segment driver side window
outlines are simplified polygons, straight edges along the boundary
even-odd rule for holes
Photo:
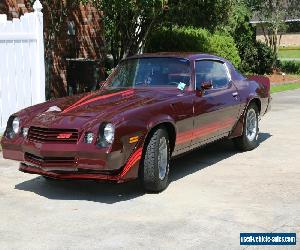
[[[210,60],[202,60],[196,62],[196,66],[195,70],[196,76],[196,86],[197,88],[201,88],[201,84],[204,82],[212,82],[213,87],[214,89],[223,88],[227,86],[229,82],[228,72],[227,71],[226,66],[222,62]]]

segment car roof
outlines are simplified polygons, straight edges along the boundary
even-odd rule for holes
[[[209,59],[213,59],[217,60],[226,61],[222,58],[211,54],[200,53],[194,52],[158,52],[156,53],[148,53],[135,55],[128,58],[129,59],[142,58],[165,57],[184,58],[190,60]]]

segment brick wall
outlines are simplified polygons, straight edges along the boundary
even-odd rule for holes
[[[59,97],[67,95],[67,58],[82,58],[95,60],[101,62],[105,54],[104,49],[103,27],[102,20],[102,13],[91,5],[87,4],[86,6],[81,5],[69,11],[67,16],[63,18],[63,23],[62,28],[59,34],[56,38],[51,50],[47,55],[46,62],[48,62],[47,73],[48,84],[49,88],[47,89],[48,97]],[[30,3],[26,0],[0,0],[0,13],[4,13],[7,14],[9,19],[16,18],[25,13],[32,11]],[[55,13],[55,9],[50,9],[44,8],[43,11],[44,15],[45,37],[47,37],[50,13]],[[74,27],[75,35],[70,35],[70,24]],[[104,68],[100,67],[100,72],[103,78],[104,76]]]
[[[52,54],[53,56],[53,60],[52,79],[51,96],[63,96],[67,94],[67,58],[78,58],[91,59],[102,62],[104,53],[104,45],[102,21],[101,19],[102,13],[89,4],[84,6],[81,4],[79,8],[72,10],[66,19],[61,34],[57,39],[55,48]],[[72,23],[74,26],[75,35],[73,36],[68,35],[68,24]],[[104,69],[100,68],[103,78],[104,76]]]
[[[29,2],[25,0],[0,0],[0,12],[1,14],[4,13],[8,15],[8,19],[17,18],[22,14],[28,12],[28,8]]]

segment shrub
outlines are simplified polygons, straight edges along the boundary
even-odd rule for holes
[[[239,66],[240,62],[240,58],[237,49],[235,45],[234,40],[230,35],[225,35],[220,33],[213,35],[205,29],[188,27],[182,27],[178,28],[170,29],[165,28],[155,31],[151,34],[147,42],[145,50],[147,52],[156,52],[161,51],[172,52],[177,51],[188,52],[192,52],[211,53],[225,58],[232,62],[235,66]]]
[[[279,62],[279,65],[278,65],[281,70],[282,71],[286,73],[295,74],[300,74],[300,62],[298,61],[283,61]]]
[[[209,47],[210,39],[210,33],[205,29],[198,29],[187,27],[178,28],[172,29],[163,28],[152,33],[147,42],[146,47],[146,52],[152,52],[163,51],[170,52],[179,51],[192,52],[207,51]]]
[[[257,50],[254,45],[255,44],[250,43],[246,46],[240,47],[239,50],[240,55],[241,59],[240,71],[244,73],[255,73],[259,74],[256,72],[257,67],[257,63],[259,60],[259,58]]]
[[[256,41],[252,43],[251,42],[246,46],[240,48],[240,55],[242,59],[240,70],[245,73],[265,74],[267,73],[268,74],[272,72],[273,65],[276,59],[276,56],[269,47],[265,44],[261,42],[257,41]]]
[[[225,35],[216,34],[211,37],[211,40],[209,52],[219,56],[223,57],[227,59],[234,65],[237,67],[239,67],[241,60],[237,49],[234,40],[231,36]]]
[[[257,41],[255,44],[259,58],[256,68],[256,73],[260,74],[271,73],[275,62],[277,57],[271,49],[271,48],[264,43]]]

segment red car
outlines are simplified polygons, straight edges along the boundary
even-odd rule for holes
[[[222,58],[206,54],[184,53],[160,53],[134,56],[122,61],[97,92],[52,100],[23,110],[11,116],[1,143],[4,158],[20,161],[20,170],[27,173],[38,174],[51,179],[88,179],[121,182],[139,178],[146,191],[157,192],[164,190],[168,186],[169,164],[171,158],[211,142],[224,138],[231,138],[240,150],[252,150],[258,146],[259,118],[267,112],[270,106],[270,82],[262,77],[247,79],[236,70],[231,63]]]

